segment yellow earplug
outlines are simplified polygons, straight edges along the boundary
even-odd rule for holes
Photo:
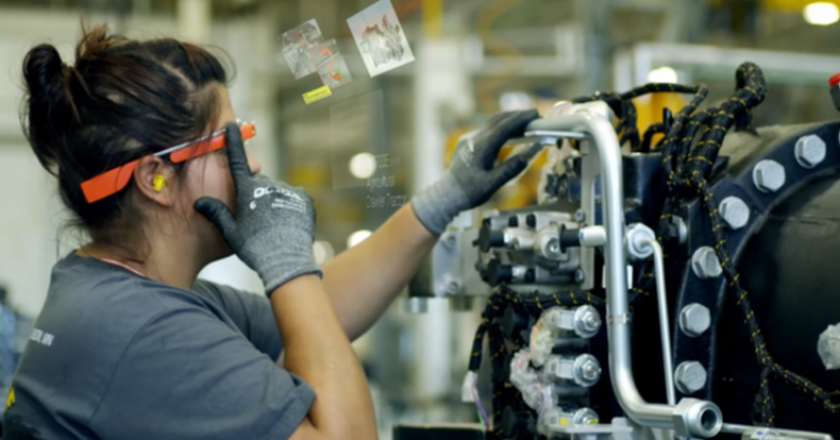
[[[153,181],[153,185],[154,189],[156,192],[160,192],[165,186],[166,188],[166,181],[163,175],[159,174],[158,174],[154,176]]]

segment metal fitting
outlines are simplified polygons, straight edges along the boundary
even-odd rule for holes
[[[683,333],[690,337],[699,337],[710,327],[711,321],[710,312],[708,308],[698,303],[693,303],[684,307],[681,311],[679,317],[679,325]]]
[[[540,424],[542,428],[549,430],[552,428],[567,427],[570,425],[579,425],[598,424],[599,418],[596,412],[589,408],[570,409],[552,408],[545,411],[540,417]]]
[[[795,146],[795,157],[798,164],[803,167],[808,169],[813,168],[823,162],[826,156],[826,144],[818,135],[809,135],[799,138]]]
[[[447,285],[447,289],[446,290],[448,294],[454,295],[460,292],[461,288],[461,283],[455,280],[452,280],[454,281],[450,281]]]
[[[785,184],[786,178],[785,168],[776,161],[767,159],[758,162],[753,169],[753,181],[756,187],[762,192],[768,193],[777,191]]]
[[[684,398],[675,406],[672,418],[675,432],[679,438],[712,438],[718,435],[723,425],[723,416],[718,406],[711,402],[690,398]]]
[[[579,234],[580,245],[583,247],[596,247],[603,246],[606,242],[607,239],[606,234],[606,230],[601,226],[590,226],[580,229]]]
[[[577,283],[583,283],[585,280],[585,274],[582,269],[577,269],[574,274],[574,281]]]
[[[446,249],[451,250],[455,249],[458,242],[458,238],[456,234],[452,233],[445,233],[443,237],[441,237],[441,242]]]
[[[711,279],[719,277],[723,271],[719,260],[714,249],[708,246],[704,246],[697,249],[694,253],[691,260],[691,266],[695,275],[699,278],[704,279]]]
[[[730,229],[735,230],[742,228],[749,222],[750,216],[750,209],[747,205],[741,198],[731,196],[725,198],[720,204],[718,209],[724,221]]]
[[[567,261],[570,257],[563,247],[561,236],[561,232],[564,226],[559,226],[555,224],[551,224],[538,230],[535,235],[536,244],[534,249],[538,254],[547,259],[555,261]]]
[[[669,222],[669,227],[671,232],[671,236],[677,240],[678,244],[684,244],[687,242],[688,234],[688,229],[685,220],[678,216],[672,216]]]
[[[602,321],[599,312],[592,306],[586,305],[571,309],[560,307],[553,307],[545,311],[542,316],[543,322],[551,326],[554,331],[565,333],[571,333],[578,337],[586,339],[590,338],[596,335],[601,327]]]
[[[675,384],[678,390],[684,394],[692,394],[700,390],[705,386],[707,379],[707,373],[702,364],[696,361],[684,361],[675,368]]]
[[[653,253],[653,248],[647,242],[648,239],[657,239],[654,231],[645,225],[640,223],[636,223],[628,226],[626,235],[627,249],[630,258],[636,260],[643,260],[649,258]]]
[[[505,228],[503,231],[503,240],[505,245],[510,248],[516,250],[529,250],[533,248],[535,243],[535,240],[532,232],[528,230],[520,228]]]
[[[411,296],[404,299],[402,305],[403,313],[408,314],[424,314],[428,312],[428,298],[424,297],[419,297]]]
[[[560,242],[559,238],[552,237],[547,240],[544,247],[544,255],[547,257],[551,257],[555,258],[560,256],[562,252],[561,251]]]
[[[574,357],[555,355],[550,356],[547,360],[543,371],[547,374],[549,379],[567,381],[571,382],[580,387],[588,388],[596,384],[600,378],[602,370],[600,364],[596,358],[590,354],[584,354]]]
[[[586,215],[584,211],[580,209],[579,209],[574,213],[574,218],[576,222],[581,223],[585,221],[586,219]]]

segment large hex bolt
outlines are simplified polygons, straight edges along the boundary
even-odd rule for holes
[[[761,191],[767,193],[777,192],[785,183],[786,179],[786,175],[785,168],[776,161],[767,159],[758,162],[753,169],[753,180],[756,187]]]
[[[711,279],[719,277],[722,273],[722,267],[714,249],[708,246],[704,246],[697,249],[692,256],[691,266],[696,276],[702,279]]]
[[[705,386],[707,379],[707,373],[702,364],[696,361],[685,361],[678,365],[674,374],[675,384],[678,390],[684,394],[692,394],[700,390]]]
[[[795,157],[797,161],[802,167],[810,169],[815,167],[824,161],[826,154],[826,144],[818,135],[809,135],[799,138],[795,146]]]
[[[600,329],[602,324],[601,318],[599,312],[593,306],[585,305],[576,308],[570,309],[562,307],[553,307],[545,311],[542,316],[543,322],[552,327],[553,330],[562,333],[571,334],[580,338],[588,339],[596,335]]]
[[[679,325],[683,333],[690,337],[700,337],[705,331],[709,329],[711,322],[710,312],[708,308],[698,303],[693,303],[684,307],[681,311],[679,317]]]
[[[544,370],[552,380],[559,380],[571,382],[580,387],[588,388],[596,384],[600,378],[602,370],[597,358],[589,354],[582,354],[574,357],[555,355],[550,356],[545,365]]]
[[[732,230],[736,230],[742,228],[749,222],[750,216],[750,209],[747,205],[741,198],[731,196],[725,198],[720,204],[718,209],[727,226]]]

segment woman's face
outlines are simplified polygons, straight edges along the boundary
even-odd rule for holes
[[[187,215],[190,230],[196,234],[206,252],[215,259],[230,255],[231,252],[225,243],[216,227],[211,224],[206,218],[193,209],[194,202],[201,197],[211,197],[219,200],[226,204],[235,213],[236,198],[233,183],[228,165],[226,148],[220,150],[188,161],[183,174],[186,187],[180,204],[183,212]],[[222,129],[227,125],[236,121],[227,90],[224,86],[218,85],[220,111],[218,123],[214,130]],[[252,173],[259,173],[261,164],[248,153],[248,160]]]

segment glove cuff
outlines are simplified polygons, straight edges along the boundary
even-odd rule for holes
[[[434,235],[439,235],[443,233],[449,223],[463,210],[469,208],[469,201],[464,193],[453,179],[451,175],[447,173],[442,178],[426,189],[412,198],[411,202],[412,208],[419,221]]]
[[[312,255],[292,254],[285,252],[275,256],[265,267],[261,267],[258,272],[266,288],[266,295],[270,297],[272,292],[281,286],[294,279],[304,275],[315,274],[323,279],[323,274],[320,268],[316,265]]]
[[[315,261],[311,243],[306,240],[292,239],[293,233],[280,233],[278,237],[273,237],[275,231],[270,234],[259,234],[252,237],[242,248],[251,250],[246,254],[240,255],[244,262],[257,272],[266,287],[266,293],[269,297],[275,289],[297,277],[308,274],[316,274],[320,277],[324,276]],[[285,241],[279,237],[286,237]]]

